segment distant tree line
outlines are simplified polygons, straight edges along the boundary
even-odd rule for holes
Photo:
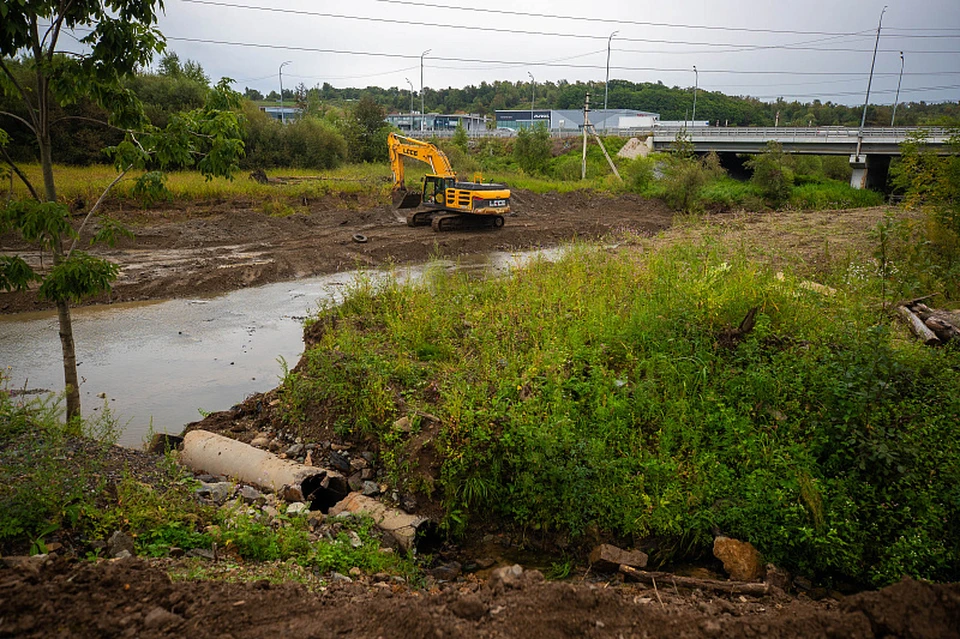
[[[256,103],[276,103],[281,97],[276,90],[265,95],[255,88],[245,87],[245,147],[244,168],[271,168],[277,166],[297,166],[305,168],[331,168],[345,162],[379,161],[386,157],[386,127],[382,120],[387,112],[408,112],[411,102],[411,91],[395,87],[337,88],[328,83],[309,88],[302,84],[284,90],[284,103],[301,108],[302,117],[284,127],[259,110]],[[497,109],[528,109],[535,89],[537,108],[580,109],[587,92],[593,93],[595,108],[603,94],[603,82],[545,82],[539,83],[498,81],[460,88],[425,89],[424,100],[427,112],[466,112],[492,116]],[[861,108],[814,100],[809,103],[780,100],[770,102],[700,90],[697,96],[697,119],[725,126],[808,126],[859,125]],[[173,52],[161,56],[156,70],[142,72],[125,81],[143,103],[147,115],[154,124],[163,128],[173,114],[201,107],[210,89],[210,80],[199,63],[189,60],[183,61]],[[107,161],[101,149],[119,143],[123,134],[100,123],[108,118],[92,101],[87,100],[65,107],[53,106],[53,116],[58,122],[53,141],[56,156],[63,162],[82,165]],[[683,120],[692,117],[693,89],[667,86],[661,83],[636,83],[614,79],[609,86],[609,107],[658,112],[663,120]],[[16,161],[29,161],[37,156],[35,139],[16,119],[29,119],[13,96],[0,93],[0,123],[11,138],[6,150]],[[898,125],[957,125],[960,121],[960,103],[908,103],[899,105],[896,116]],[[867,122],[871,126],[889,126],[892,106],[877,106],[869,108]],[[30,71],[22,61],[12,61],[12,69],[28,83]],[[419,93],[413,93],[415,107],[419,109]]]

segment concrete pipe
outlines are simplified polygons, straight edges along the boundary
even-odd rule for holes
[[[435,523],[425,517],[408,514],[397,509],[391,508],[372,498],[365,496],[358,492],[353,492],[329,510],[331,517],[343,512],[368,515],[379,528],[393,537],[402,549],[423,552],[432,552],[439,547],[440,537]]]
[[[194,471],[226,476],[277,493],[289,501],[310,501],[311,509],[326,512],[349,493],[347,483],[342,475],[332,470],[307,466],[288,460],[281,459],[271,453],[232,439],[203,430],[193,430],[184,435],[180,458],[182,463]]]

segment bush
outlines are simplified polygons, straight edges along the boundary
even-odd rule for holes
[[[782,147],[778,142],[769,141],[763,154],[755,155],[745,163],[753,172],[751,182],[759,188],[762,194],[771,206],[778,208],[789,200],[794,181],[794,175]]]
[[[524,128],[519,129],[514,145],[513,153],[516,163],[524,172],[532,174],[543,174],[547,167],[548,162],[551,156],[551,150],[549,134],[545,126],[541,124],[531,130]]]
[[[245,108],[244,144],[246,153],[240,165],[246,169],[288,167],[317,169],[321,170],[336,168],[347,159],[347,147],[343,137],[330,123],[311,117],[306,117],[284,125],[261,111],[253,103],[247,102]]]

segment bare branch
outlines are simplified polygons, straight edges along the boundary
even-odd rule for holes
[[[2,154],[4,161],[10,166],[12,170],[20,179],[30,192],[33,197],[39,202],[41,199],[30,181],[22,171],[12,160],[4,148],[0,146],[0,154]]]
[[[29,130],[35,134],[37,133],[35,129],[32,124],[23,118],[15,114],[8,112],[4,111],[0,111],[0,116],[6,116],[14,119],[19,121],[26,126]]]
[[[36,118],[33,107],[29,99],[29,95],[21,84],[17,80],[11,71],[4,62],[2,58],[0,58],[0,68],[17,89],[21,96],[33,122],[33,126],[31,128],[35,133],[39,128],[39,123]]]
[[[114,187],[134,166],[130,165],[121,172],[106,188],[100,196],[94,206],[89,210],[77,231],[77,234],[66,254],[66,258],[69,258],[76,245],[80,238],[80,234],[87,223],[103,202],[108,194]]]
[[[51,121],[50,124],[51,127],[58,123],[68,120],[79,120],[93,123],[125,133],[130,130],[112,125],[104,121],[84,116],[62,116]]]

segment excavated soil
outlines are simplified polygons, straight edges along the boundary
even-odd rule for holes
[[[682,637],[957,637],[960,626],[960,586],[924,584],[907,579],[883,590],[851,596],[842,601],[816,602],[782,596],[720,598],[696,591],[688,593],[665,585],[655,590],[632,584],[615,585],[544,582],[538,572],[528,571],[515,581],[463,582],[423,592],[393,583],[335,583],[316,593],[295,584],[172,581],[161,567],[130,558],[90,564],[54,561],[44,566],[0,570],[0,637],[216,637],[220,638],[305,637],[523,637],[528,639],[547,637],[677,638]]]
[[[109,295],[89,301],[96,303],[204,296],[289,279],[392,264],[422,263],[433,257],[446,257],[554,246],[573,239],[595,239],[626,230],[649,235],[671,225],[672,214],[661,202],[628,195],[613,197],[580,192],[542,195],[515,190],[512,199],[514,211],[501,229],[434,233],[430,227],[408,227],[401,214],[388,205],[354,196],[331,196],[296,203],[301,212],[282,217],[264,214],[262,203],[238,200],[137,209],[116,205],[108,212],[135,233],[110,249],[95,247],[90,250],[119,264],[122,270]],[[0,293],[0,314],[37,310],[47,307],[31,293]],[[0,255],[24,250],[11,235],[2,237]],[[84,240],[97,229],[85,229]],[[30,261],[32,254],[20,252]]]

